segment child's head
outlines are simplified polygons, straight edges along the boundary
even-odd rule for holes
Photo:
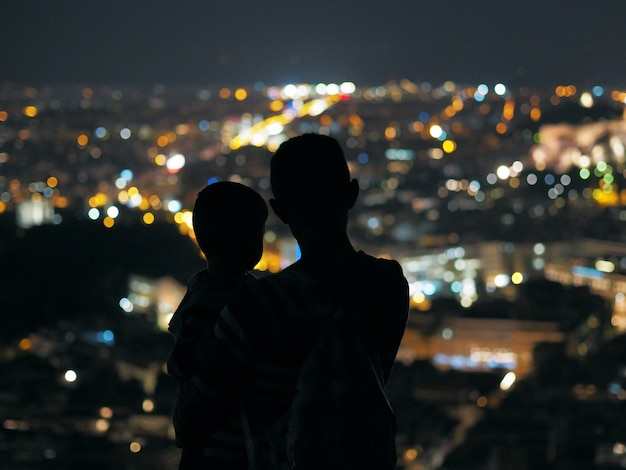
[[[217,182],[203,188],[198,194],[193,210],[193,225],[197,242],[208,261],[210,270],[217,270],[227,274],[237,274],[252,269],[261,258],[263,247],[263,239],[268,210],[263,198],[254,190],[242,184],[231,182]]]

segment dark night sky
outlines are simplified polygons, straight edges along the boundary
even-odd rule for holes
[[[271,85],[291,82],[337,82],[348,80],[364,85],[379,85],[394,77],[437,83],[447,80],[470,83],[502,81],[508,85],[552,86],[558,84],[626,86],[626,0],[484,0],[439,2],[420,0],[319,0],[314,2],[233,0],[58,0],[54,1],[6,0],[0,6],[0,80],[35,85],[63,82],[112,85],[193,84],[250,85],[259,80]]]

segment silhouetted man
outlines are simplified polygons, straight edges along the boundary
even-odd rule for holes
[[[249,454],[259,469],[293,468],[283,461],[286,450],[281,448],[283,436],[274,437],[275,425],[290,410],[301,367],[316,341],[328,312],[321,309],[318,295],[330,298],[334,305],[356,312],[359,318],[358,330],[368,351],[380,365],[380,381],[387,382],[406,325],[408,310],[408,287],[399,264],[394,261],[374,258],[354,249],[347,235],[348,213],[355,203],[359,190],[358,182],[351,179],[343,152],[335,138],[316,134],[305,134],[284,142],[271,159],[271,183],[274,196],[270,203],[277,216],[289,226],[300,247],[301,259],[278,274],[263,278],[241,290],[221,313],[215,332],[220,344],[222,361],[195,381],[200,385],[190,396],[189,410],[206,412],[199,403],[202,399],[202,385],[206,392],[224,387],[238,390],[242,403],[242,418],[249,429]],[[376,445],[349,450],[351,468],[374,468],[372,458]],[[343,468],[336,459],[324,463],[324,469]],[[204,396],[205,407],[211,398],[209,393]]]

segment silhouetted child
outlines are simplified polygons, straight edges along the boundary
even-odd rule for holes
[[[205,348],[199,349],[198,340],[204,335],[212,335],[220,311],[238,289],[255,278],[249,273],[261,258],[265,225],[268,214],[267,206],[261,196],[252,189],[242,184],[230,182],[218,182],[205,187],[198,194],[193,210],[193,226],[197,242],[207,260],[207,268],[194,275],[189,281],[185,295],[169,323],[169,331],[176,337],[175,345],[167,361],[168,374],[175,378],[181,385],[202,367],[202,363],[211,360],[204,341]],[[197,436],[195,430],[176,429],[176,444],[183,449],[180,468],[193,468],[201,457],[205,443],[203,437]]]

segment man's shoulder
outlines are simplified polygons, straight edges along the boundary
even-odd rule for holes
[[[361,251],[357,253],[358,259],[354,267],[356,272],[371,278],[375,278],[387,283],[398,283],[402,284],[406,282],[401,265],[395,260],[387,258],[378,258]]]

